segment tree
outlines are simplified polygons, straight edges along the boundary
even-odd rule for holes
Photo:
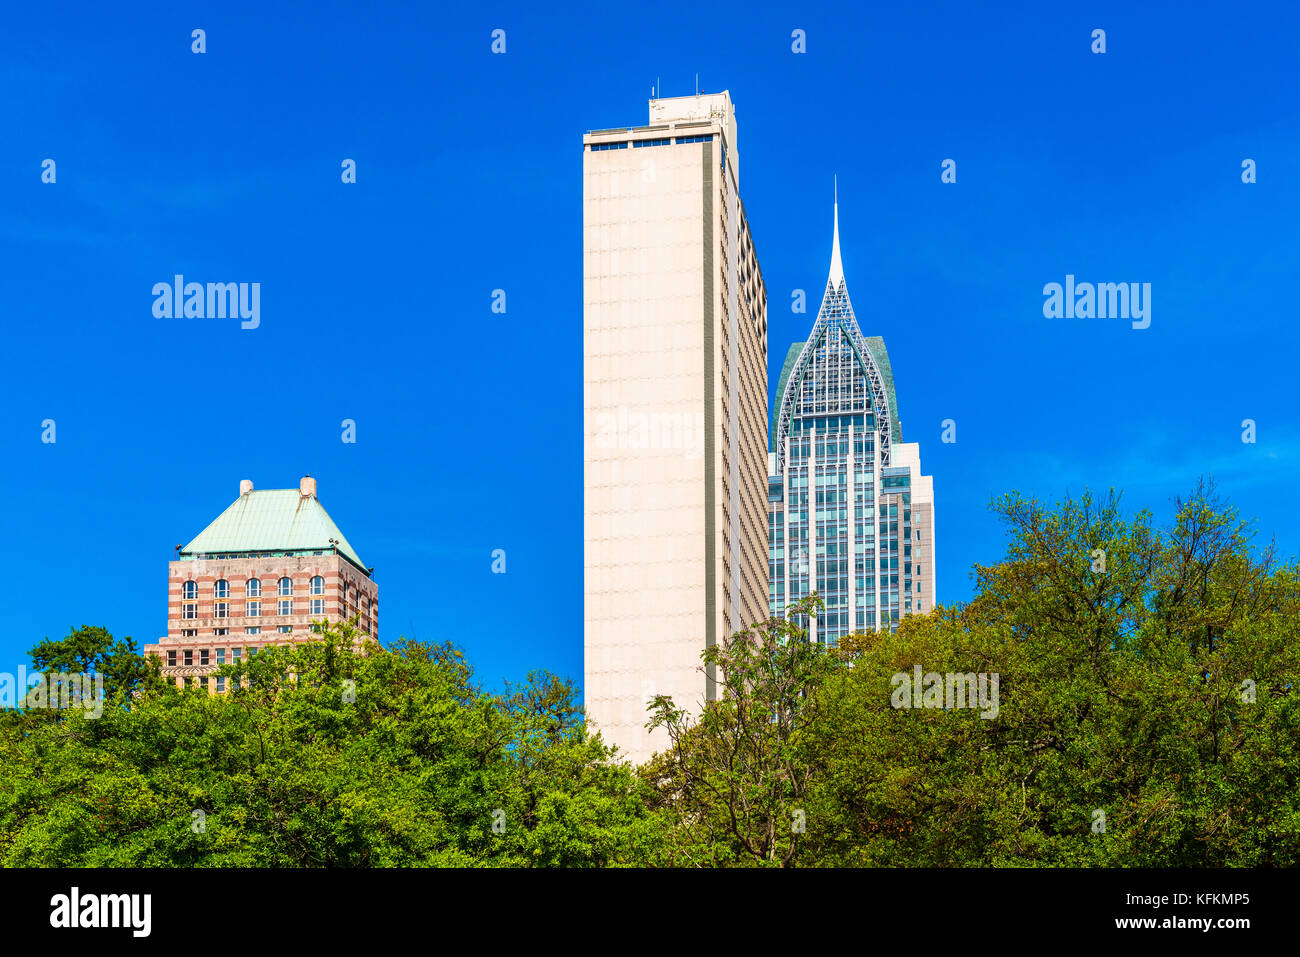
[[[1300,861],[1300,694],[1300,586],[1294,565],[1275,568],[1270,550],[1252,551],[1248,526],[1204,484],[1179,505],[1171,527],[1156,531],[1145,512],[1126,519],[1114,494],[1099,502],[1087,495],[1051,508],[1012,495],[995,505],[1012,532],[1005,560],[977,570],[977,596],[967,605],[905,620],[895,634],[860,636],[843,644],[848,663],[821,687],[820,717],[804,738],[805,757],[814,767],[810,820],[824,837],[822,863],[876,865],[1290,866]],[[895,709],[890,698],[891,679],[917,666],[940,674],[981,672],[1000,675],[998,713],[992,720],[968,709]]]
[[[822,603],[814,596],[791,605],[788,618],[777,618],[737,633],[702,654],[705,672],[711,665],[722,684],[716,701],[709,702],[696,722],[668,696],[659,695],[651,702],[648,729],[665,728],[671,746],[642,769],[643,777],[655,787],[655,808],[670,812],[675,823],[673,863],[696,865],[754,864],[788,866],[794,863],[804,830],[807,792],[812,771],[800,747],[800,738],[818,715],[817,689],[831,665],[830,657],[797,623],[818,612]]]
[[[96,672],[103,676],[106,696],[119,701],[148,687],[156,688],[161,685],[160,668],[141,656],[132,637],[117,639],[103,627],[83,625],[70,631],[66,638],[55,640],[45,639],[31,649],[30,655],[36,670],[43,672],[84,673]]]
[[[319,640],[290,647],[272,647],[218,670],[229,690],[221,695],[159,683],[95,720],[73,710],[56,723],[0,719],[0,758],[11,771],[0,779],[0,864],[11,866],[605,866],[641,861],[659,843],[632,769],[609,761],[611,750],[586,734],[572,683],[541,674],[511,695],[493,695],[477,687],[462,653],[452,646],[402,641],[388,650],[371,641],[358,650],[354,628],[325,627]],[[93,641],[69,647],[86,656],[104,643]],[[46,649],[41,658],[54,662],[58,653]]]

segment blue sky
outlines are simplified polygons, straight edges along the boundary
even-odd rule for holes
[[[1100,4],[754,5],[661,4],[560,9],[521,3],[447,9],[426,4],[151,4],[126,13],[87,3],[14,6],[0,41],[0,286],[7,360],[0,386],[0,563],[13,600],[0,644],[0,670],[14,670],[32,644],[86,622],[149,642],[165,630],[167,560],[236,497],[241,477],[269,489],[317,476],[322,501],[381,583],[381,632],[458,641],[489,685],[539,667],[582,678],[581,132],[644,122],[652,84],[673,95],[729,88],[738,108],[741,187],[769,294],[771,388],[789,342],[806,337],[829,267],[832,176],[838,173],[844,270],[863,333],[885,336],[896,376],[905,440],[918,442],[935,486],[940,600],[967,600],[972,563],[997,560],[1005,541],[986,503],[1012,487],[1046,499],[1110,485],[1166,520],[1172,499],[1205,472],[1291,556],[1299,545],[1295,295],[1300,169],[1295,5]],[[244,332],[234,320],[155,319],[150,288],[178,273],[197,281],[260,281],[262,326]],[[1091,281],[1152,283],[1152,324],[1043,318],[1043,286],[1070,274]],[[795,288],[809,290],[809,314],[789,311]],[[492,549],[507,550],[507,574],[491,575]],[[342,159],[357,161],[358,183],[340,183]],[[207,53],[190,53],[193,28],[207,30]],[[1107,53],[1090,53],[1092,29],[1106,29]],[[943,159],[957,161],[957,184],[939,182]],[[1242,159],[1257,161],[1258,183],[1241,183]],[[357,421],[356,445],[340,442],[342,419]],[[41,444],[41,420],[56,420],[57,443]],[[939,442],[943,419],[957,421],[957,443]],[[1258,442],[1242,444],[1242,419],[1257,421]],[[506,54],[489,51],[494,28],[506,30]],[[41,183],[43,159],[57,161],[57,183]],[[496,288],[507,291],[506,315],[489,310]],[[792,30],[806,30],[807,53],[791,52]]]

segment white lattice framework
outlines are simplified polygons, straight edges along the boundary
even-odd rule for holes
[[[829,353],[829,337],[837,334],[844,335],[869,386],[879,447],[883,466],[889,466],[892,441],[892,412],[882,376],[856,322],[844,279],[840,255],[838,229],[838,206],[836,202],[831,270],[819,313],[810,335],[791,370],[780,402],[775,439],[778,475],[784,473],[791,422],[798,404],[804,378],[824,344]]]

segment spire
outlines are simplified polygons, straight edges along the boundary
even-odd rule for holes
[[[836,177],[834,183],[834,228],[832,254],[829,278],[831,285],[837,289],[844,279],[841,259],[838,226],[838,194]]]

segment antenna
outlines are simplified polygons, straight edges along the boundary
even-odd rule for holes
[[[697,97],[699,94],[698,71],[695,75],[695,93]]]

